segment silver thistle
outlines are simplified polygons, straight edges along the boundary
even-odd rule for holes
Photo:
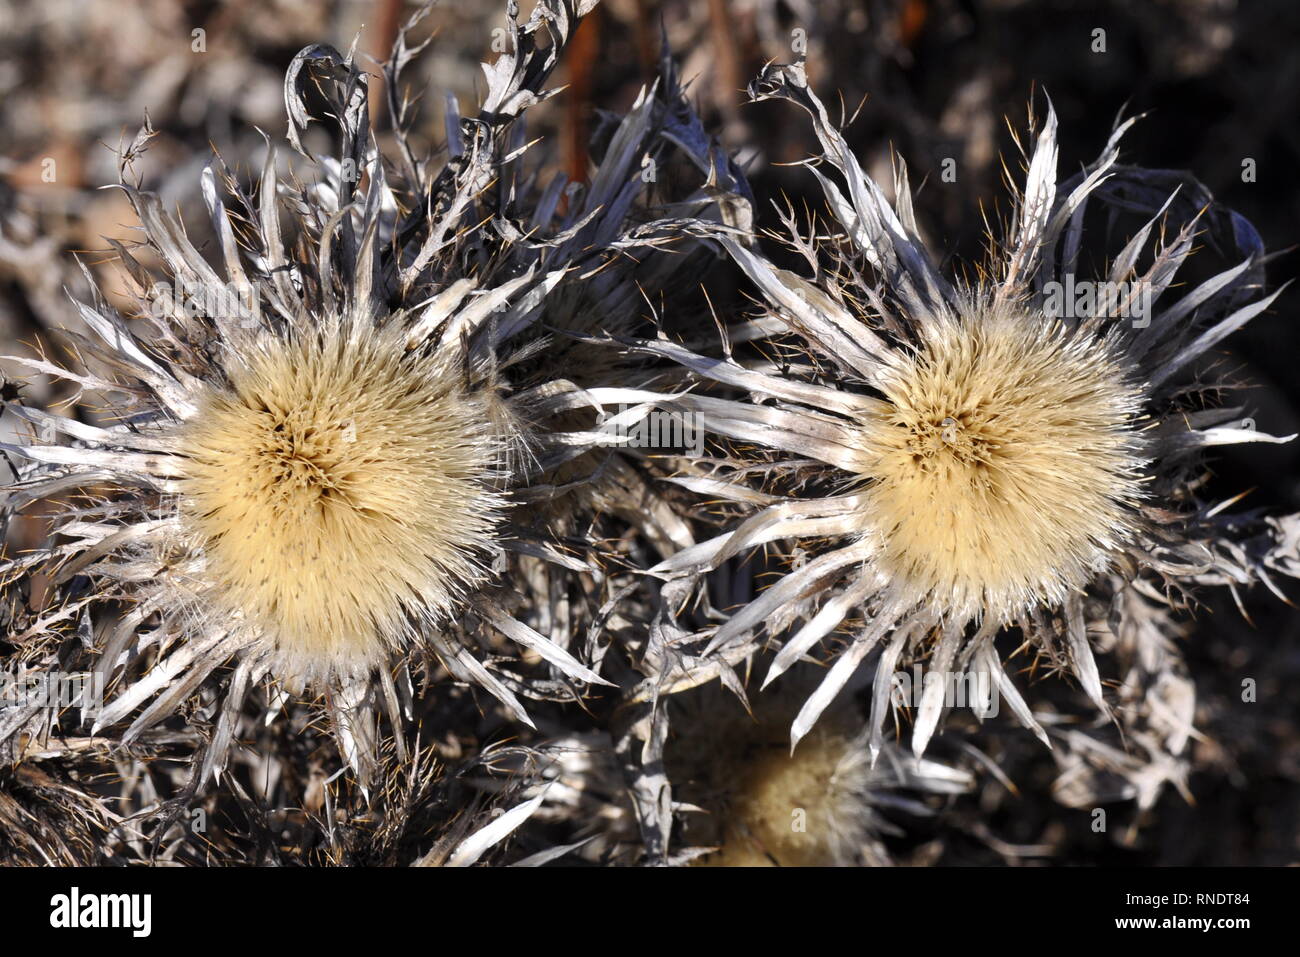
[[[1289,441],[1253,428],[1240,409],[1206,406],[1189,412],[1182,378],[1207,351],[1273,304],[1280,292],[1262,294],[1264,252],[1248,223],[1215,206],[1192,178],[1118,166],[1119,140],[1134,120],[1118,125],[1098,160],[1069,182],[1057,183],[1057,120],[1051,108],[1035,141],[1009,233],[990,263],[965,282],[943,276],[919,235],[905,167],[898,164],[892,200],[862,169],[796,65],[769,67],[750,89],[752,97],[788,99],[809,112],[824,155],[808,167],[824,192],[835,229],[824,243],[794,233],[788,240],[808,261],[810,278],[774,266],[756,247],[726,236],[719,240],[762,293],[768,313],[744,327],[744,334],[786,348],[791,360],[742,360],[700,354],[660,338],[628,346],[675,361],[713,389],[672,400],[711,430],[757,450],[750,461],[695,468],[695,487],[753,512],[726,533],[677,554],[654,569],[680,591],[729,560],[772,542],[810,556],[707,633],[677,636],[679,648],[703,641],[705,658],[735,662],[750,655],[759,632],[782,642],[763,683],[771,681],[851,620],[861,621],[791,725],[791,742],[797,745],[871,652],[879,648],[873,697],[873,751],[882,747],[891,675],[909,657],[928,655],[930,669],[982,671],[1019,720],[1046,742],[1049,738],[1004,668],[993,639],[1012,625],[1051,666],[1072,672],[1098,710],[1110,714],[1091,644],[1084,597],[1097,597],[1123,628],[1131,589],[1177,604],[1179,589],[1214,575],[1237,582],[1266,581],[1287,546],[1280,535],[1247,558],[1214,506],[1195,499],[1194,463],[1208,445]],[[1150,218],[1112,257],[1084,314],[1055,315],[1056,282],[1075,282],[1089,201],[1111,211],[1143,209]],[[1170,287],[1204,229],[1240,262],[1180,294]],[[926,694],[916,713],[912,745],[923,753],[944,709],[943,695]],[[746,481],[754,474],[788,481],[783,495]],[[1134,309],[1138,294],[1153,308],[1143,316]]]
[[[89,334],[75,337],[85,371],[31,358],[16,361],[72,382],[110,404],[110,422],[91,426],[38,408],[13,407],[36,429],[32,441],[6,450],[27,460],[6,509],[80,488],[99,491],[58,509],[49,547],[4,561],[8,579],[47,573],[56,587],[47,608],[20,636],[27,647],[53,653],[63,620],[80,618],[95,667],[111,691],[94,732],[135,716],[118,740],[125,746],[172,714],[225,663],[235,664],[196,777],[203,782],[223,768],[249,690],[267,678],[287,692],[323,694],[343,757],[365,783],[376,760],[380,715],[387,716],[400,757],[419,678],[441,665],[455,679],[487,690],[515,721],[533,724],[522,699],[573,700],[589,684],[610,684],[569,647],[605,585],[595,544],[578,551],[558,543],[568,516],[613,508],[667,550],[691,543],[688,531],[620,458],[617,437],[582,426],[599,402],[554,336],[622,314],[640,279],[661,283],[691,257],[653,253],[689,234],[709,195],[685,196],[660,216],[647,200],[642,157],[690,147],[668,137],[684,106],[670,76],[620,120],[589,188],[568,189],[568,211],[557,210],[564,179],[540,189],[529,172],[522,114],[551,93],[542,88],[587,4],[541,3],[523,26],[509,4],[510,49],[487,68],[488,88],[478,118],[449,117],[449,160],[435,176],[405,142],[406,108],[392,95],[399,149],[393,164],[381,155],[369,127],[366,79],[349,56],[319,45],[299,52],[285,78],[289,144],[315,168],[309,183],[282,180],[275,148],[269,148],[254,198],[217,159],[203,174],[202,188],[221,256],[221,268],[211,267],[156,196],[124,179],[153,132],[147,126],[122,158],[123,185],[164,271],[155,276],[124,245],[113,245],[144,318],[128,321],[101,299],[76,305]],[[302,93],[310,81],[325,95],[337,133],[337,154],[312,154],[303,143],[310,117]],[[541,659],[541,672],[514,655],[514,668],[487,667],[474,649],[513,647]],[[412,55],[403,33],[385,71],[391,94]],[[32,715],[10,713],[0,739],[10,739]],[[119,620],[106,619],[96,606],[127,602]],[[571,590],[582,596],[566,614],[554,602]],[[231,291],[215,306],[190,292]],[[558,518],[550,499],[571,492]]]

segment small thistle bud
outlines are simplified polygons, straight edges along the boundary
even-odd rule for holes
[[[792,754],[786,732],[805,695],[816,686],[816,669],[801,668],[782,679],[781,685],[752,699],[752,709],[716,683],[676,693],[663,701],[660,717],[668,726],[662,762],[676,814],[668,829],[667,863],[713,866],[850,866],[891,864],[891,855],[881,840],[882,833],[901,834],[917,815],[929,815],[934,795],[957,795],[970,790],[974,779],[968,771],[933,760],[917,759],[890,746],[882,760],[873,765],[863,720],[852,706],[835,707]],[[644,854],[636,835],[637,814],[612,742],[603,733],[586,733],[552,741],[539,752],[541,782],[532,792],[545,803],[537,819],[569,826],[588,860],[635,864]],[[886,813],[888,806],[906,808],[906,814]]]
[[[838,707],[791,752],[786,732],[807,694],[816,687],[815,673],[803,668],[755,700],[752,713],[716,684],[671,698],[673,737],[666,746],[665,759],[670,779],[675,782],[674,799],[702,811],[684,815],[682,840],[696,847],[714,846],[715,852],[695,857],[692,862],[710,866],[832,866],[889,865],[890,856],[879,837],[904,822],[888,822],[878,807],[907,790],[916,795],[961,793],[971,786],[969,774],[935,761],[919,760],[890,748],[885,759],[873,765],[863,720],[851,706]],[[912,807],[924,812],[925,804],[914,800]]]

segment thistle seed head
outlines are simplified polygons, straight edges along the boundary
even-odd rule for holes
[[[282,338],[269,337],[230,356],[226,387],[209,387],[194,418],[180,429],[185,479],[180,497],[182,519],[206,560],[205,587],[220,613],[243,618],[272,644],[285,673],[311,678],[331,672],[367,670],[402,634],[409,616],[436,621],[481,573],[479,563],[502,503],[492,484],[498,450],[485,397],[465,393],[447,359],[407,350],[400,334],[344,324]]]
[[[851,854],[870,841],[873,821],[867,801],[869,770],[864,762],[854,762],[854,750],[861,745],[837,731],[824,726],[814,730],[792,756],[782,733],[770,740],[735,771],[724,809],[720,808],[724,821],[718,851],[699,860],[702,865],[731,867],[778,866],[833,866],[854,864]]]
[[[716,846],[716,852],[694,859],[706,866],[847,866],[890,863],[890,854],[880,841],[881,833],[896,831],[896,824],[881,810],[905,790],[915,800],[927,794],[957,794],[971,786],[966,772],[935,761],[917,760],[888,746],[886,758],[873,766],[861,715],[850,705],[837,706],[792,752],[787,737],[788,725],[821,676],[817,668],[798,668],[775,688],[754,699],[748,711],[727,691],[713,685],[673,698],[673,736],[665,751],[665,765],[674,784],[673,797],[708,813],[686,815],[682,839],[693,846]]]
[[[1110,565],[1110,554],[1133,533],[1143,460],[1136,424],[1142,395],[1107,339],[1074,335],[1059,322],[1016,308],[975,308],[966,316],[937,318],[921,326],[916,348],[892,352],[877,385],[885,401],[868,407],[860,434],[867,488],[860,520],[879,547],[878,565],[913,605],[932,604],[937,613],[959,620],[988,615],[1005,624],[1034,604],[1058,602]]]

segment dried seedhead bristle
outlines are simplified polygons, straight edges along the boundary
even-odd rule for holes
[[[929,603],[941,613],[959,621],[986,614],[1006,623],[1033,604],[1058,602],[1111,563],[1111,556],[1134,532],[1143,463],[1137,419],[1142,405],[1141,393],[1105,338],[1073,334],[1061,322],[1017,308],[983,307],[959,317],[935,317],[921,326],[919,346],[892,354],[876,385],[886,401],[869,407],[859,437],[867,486],[861,521],[879,545],[879,568],[917,604]]]
[[[340,324],[281,338],[268,336],[232,354],[225,371],[229,386],[209,389],[194,417],[180,429],[184,477],[179,498],[182,519],[205,561],[201,590],[215,611],[244,620],[272,643],[283,673],[303,678],[365,670],[403,634],[409,616],[436,621],[480,574],[480,563],[502,503],[492,484],[501,443],[492,432],[489,399],[460,387],[452,359],[407,350],[400,334]]]

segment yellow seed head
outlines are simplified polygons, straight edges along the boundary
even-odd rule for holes
[[[1133,531],[1143,461],[1134,421],[1141,408],[1141,393],[1105,339],[1073,333],[1058,321],[1018,309],[974,309],[960,318],[937,317],[925,324],[919,346],[892,359],[879,385],[886,401],[864,421],[861,438],[868,503],[861,520],[880,545],[879,566],[913,602],[929,604],[952,619],[990,616],[1006,623],[1037,602],[1058,602],[1110,564],[1112,554]]]
[[[213,610],[256,629],[272,645],[284,672],[306,680],[368,668],[402,637],[412,617],[434,621],[447,613],[456,597],[481,576],[479,564],[502,503],[491,485],[500,445],[494,437],[488,400],[461,390],[455,360],[406,351],[400,336],[336,323],[285,339],[267,337],[228,360],[228,387],[212,389],[181,433],[186,475],[180,499],[182,520],[204,560],[203,595]]]

